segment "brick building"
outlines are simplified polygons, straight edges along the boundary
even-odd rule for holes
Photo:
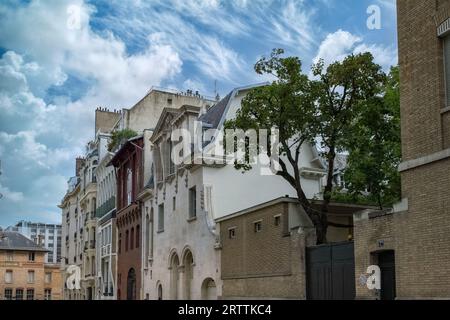
[[[141,268],[142,264],[141,249],[141,206],[137,197],[143,185],[143,157],[142,153],[143,149],[143,138],[140,136],[126,141],[113,157],[111,161],[117,171],[117,216],[116,220],[117,232],[117,299],[137,300],[141,299]]]
[[[0,300],[57,300],[62,299],[62,279],[60,270],[58,264],[45,264],[45,254],[49,251],[38,245],[18,232],[6,231],[0,231]]]
[[[362,298],[402,299],[413,298],[450,298],[450,280],[447,275],[447,266],[450,262],[450,225],[448,221],[450,214],[450,20],[450,0],[421,0],[415,1],[397,0],[400,79],[402,147],[402,162],[399,168],[402,180],[402,202],[395,206],[393,212],[373,212],[365,211],[355,215],[355,271],[357,279],[372,264],[377,264],[381,267],[382,281],[381,292],[371,291],[357,284],[357,297]]]

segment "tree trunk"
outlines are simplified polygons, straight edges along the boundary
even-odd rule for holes
[[[327,241],[326,235],[328,226],[328,220],[329,204],[331,200],[331,194],[333,186],[334,161],[336,156],[335,147],[331,146],[328,155],[328,164],[327,181],[326,185],[324,189],[323,198],[323,202],[321,210],[319,217],[322,229],[323,236],[319,237],[318,234],[317,239],[318,244],[326,243]]]

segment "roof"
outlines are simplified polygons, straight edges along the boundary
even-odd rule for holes
[[[199,117],[199,121],[205,122],[211,126],[211,128],[217,128],[224,113],[233,93],[233,91],[232,90],[229,94],[222,99],[216,104],[207,110],[207,112],[203,114],[203,115]]]
[[[0,250],[5,250],[28,251],[40,251],[45,252],[50,251],[43,247],[38,245],[34,242],[18,232],[8,231],[0,231]]]
[[[113,165],[114,166],[122,159],[127,156],[124,155],[126,150],[134,149],[137,145],[134,142],[139,140],[143,142],[143,135],[138,135],[127,140],[123,143],[121,145],[111,159],[106,165],[107,166]],[[143,147],[137,146],[141,148]]]

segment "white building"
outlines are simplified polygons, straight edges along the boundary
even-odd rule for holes
[[[143,208],[144,244],[143,292],[150,299],[215,299],[221,297],[220,244],[214,220],[253,206],[284,196],[296,197],[295,191],[283,178],[273,175],[261,175],[262,168],[258,165],[244,174],[232,165],[218,164],[193,164],[175,165],[171,160],[171,147],[175,144],[171,140],[171,134],[174,129],[188,129],[194,137],[195,122],[199,120],[203,122],[202,129],[222,129],[225,120],[233,118],[247,92],[256,86],[250,86],[235,89],[223,99],[205,112],[199,108],[184,106],[179,109],[168,108],[164,110],[152,136],[153,150],[153,176],[152,183],[143,193],[144,204]],[[325,172],[314,146],[304,145],[302,149],[300,163],[303,178],[302,185],[308,198],[320,198],[322,187],[321,182]],[[203,151],[212,150],[220,140],[220,132],[211,139]],[[200,152],[195,152],[192,158],[203,157]],[[223,159],[223,153],[209,158]]]

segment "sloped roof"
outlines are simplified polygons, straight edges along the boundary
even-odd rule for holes
[[[45,252],[50,251],[43,247],[38,245],[34,242],[18,232],[8,231],[0,231],[0,250],[5,250],[28,251],[41,251]]]
[[[207,112],[199,117],[199,121],[205,122],[211,126],[211,128],[217,128],[224,113],[233,93],[233,91],[232,90],[229,94],[222,99],[216,104],[207,110]]]

